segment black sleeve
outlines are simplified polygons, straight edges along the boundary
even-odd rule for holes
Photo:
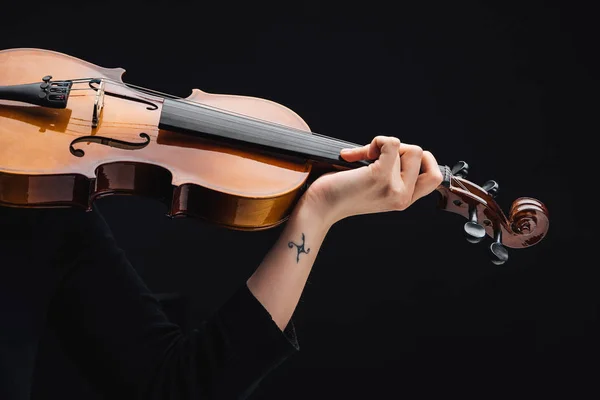
[[[147,399],[243,399],[250,395],[265,376],[298,349],[293,322],[282,332],[273,321],[267,311],[245,285],[239,288],[213,316],[199,324],[200,328],[185,332],[164,314],[157,299],[145,285],[116,244],[106,224],[98,212],[84,213],[72,211],[65,223],[65,242],[69,245],[60,250],[59,265],[66,270],[59,293],[52,305],[52,319],[67,350],[81,367],[91,383],[110,398]]]

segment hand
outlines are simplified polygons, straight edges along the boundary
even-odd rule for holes
[[[314,207],[332,224],[349,216],[390,211],[401,211],[406,209],[416,201],[432,192],[441,184],[443,178],[435,158],[430,152],[422,150],[419,146],[401,143],[399,139],[394,137],[376,136],[370,144],[358,148],[342,150],[341,155],[346,161],[353,162],[367,159],[376,161],[368,166],[350,170],[326,174],[317,179],[309,188],[305,194],[305,201]]]

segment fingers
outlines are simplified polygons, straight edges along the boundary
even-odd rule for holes
[[[390,170],[395,166],[399,156],[400,140],[394,137],[376,136],[370,144],[360,147],[349,149],[344,149],[341,151],[341,155],[347,162],[353,162],[363,160],[369,160],[378,159],[383,170]]]
[[[421,165],[423,154],[422,148],[418,146],[403,143],[400,147],[399,152],[402,164],[401,175],[402,180],[408,192],[412,193],[415,187],[421,169]]]
[[[372,145],[373,144],[370,144],[359,147],[346,149],[341,149],[341,155],[343,159],[349,162],[354,162],[362,160],[373,159],[373,157],[369,157],[369,151]]]
[[[422,155],[422,159],[420,164],[422,173],[418,177],[413,194],[412,202],[413,202],[427,195],[437,188],[442,183],[443,177],[436,159],[430,151],[423,151]]]
[[[400,140],[394,137],[389,137],[379,136],[374,139],[374,141],[380,153],[378,160],[380,161],[381,166],[384,171],[392,172],[395,167],[399,169],[400,165],[399,160],[400,160],[399,156]]]
[[[376,136],[370,144],[355,148],[342,150],[341,155],[346,161],[353,162],[361,160],[379,159],[380,172],[383,172],[383,178],[394,187],[393,200],[395,209],[404,209],[417,200],[429,194],[441,184],[443,178],[436,159],[431,152],[423,150],[420,146],[402,143],[396,137]],[[400,186],[391,183],[400,178]],[[396,175],[398,170],[401,176]]]

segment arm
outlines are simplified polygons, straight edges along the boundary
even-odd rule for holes
[[[306,197],[302,197],[289,219],[281,235],[255,272],[246,283],[253,294],[269,312],[275,322],[282,331],[290,320],[304,288],[322,243],[333,222],[329,219],[308,201]]]
[[[396,138],[378,136],[369,144],[362,147],[342,151],[342,157],[351,162],[363,159],[377,159],[373,164],[358,169],[328,174],[316,180],[300,200],[280,237],[255,272],[248,281],[248,287],[268,311],[281,330],[287,325],[297,305],[324,238],[332,225],[342,219],[353,215],[403,210],[435,189],[443,179],[433,155],[417,146],[400,143]]]
[[[76,363],[82,373],[98,392],[109,398],[177,399],[244,399],[268,373],[298,349],[292,323],[282,332],[273,321],[266,310],[244,285],[234,292],[212,317],[198,323],[197,329],[185,331],[167,318],[156,298],[131,266],[124,253],[117,245],[107,225],[98,212],[85,213],[69,209],[45,211],[36,229],[47,232],[44,236],[57,245],[45,258],[53,262],[47,267],[62,275],[60,287],[49,310],[49,322],[59,337],[67,353]]]
[[[158,302],[136,273],[116,244],[105,223],[97,213],[82,214],[72,210],[52,212],[45,221],[54,230],[47,237],[63,241],[62,247],[49,256],[55,267],[64,273],[59,294],[55,298],[50,317],[68,351],[95,385],[109,397],[158,399],[245,398],[268,373],[298,349],[291,318],[322,242],[330,226],[341,219],[356,214],[404,209],[417,199],[433,190],[441,180],[435,160],[417,148],[404,146],[392,138],[376,138],[372,144],[342,154],[346,159],[379,158],[371,166],[324,176],[313,183],[294,211],[282,235],[251,277],[212,318],[202,323],[200,328],[187,335],[165,316]],[[399,167],[403,155],[403,170]]]

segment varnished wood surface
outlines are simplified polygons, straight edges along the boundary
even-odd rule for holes
[[[438,205],[440,209],[463,216],[467,221],[469,217],[469,206],[475,207],[477,216],[477,222],[484,227],[488,236],[494,238],[496,229],[501,229],[502,243],[505,247],[515,248],[523,248],[535,245],[545,237],[549,228],[549,214],[545,205],[537,199],[526,197],[519,198],[514,201],[507,217],[489,194],[482,188],[465,179],[454,177],[452,185],[448,188],[441,186],[437,189],[440,194]]]
[[[88,210],[95,199],[110,195],[140,195],[155,198],[168,204],[171,216],[191,215],[234,229],[265,229],[278,225],[286,219],[308,182],[327,169],[301,161],[240,150],[231,146],[184,134],[158,129],[163,101],[160,97],[136,91],[122,84],[123,68],[104,68],[65,54],[36,49],[12,49],[0,51],[0,85],[13,85],[40,82],[43,76],[51,75],[55,81],[88,78],[104,79],[107,91],[142,99],[146,104],[106,95],[98,126],[94,127],[92,121],[96,93],[85,83],[74,85],[66,109],[51,109],[0,100],[0,204],[17,207],[53,207],[78,206]],[[502,243],[508,247],[527,247],[538,243],[546,234],[549,226],[548,211],[537,199],[523,198],[515,200],[507,218],[488,193],[479,186],[460,178],[453,178],[454,185],[437,188],[441,195],[439,205],[444,210],[469,218],[469,206],[476,208],[478,220],[491,238],[499,230],[502,235]],[[195,89],[186,100],[284,125],[310,133],[309,127],[297,114],[282,105],[263,99],[244,96],[211,94]],[[107,139],[96,142],[89,140],[74,144],[76,151],[83,150],[83,157],[76,157],[69,149],[74,140],[88,136]],[[117,148],[105,145],[111,140],[147,145],[132,149]]]
[[[283,221],[311,171],[310,164],[266,156],[217,145],[201,139],[158,129],[162,98],[144,94],[140,95],[157,106],[157,110],[148,110],[147,105],[109,96],[104,98],[104,108],[97,128],[91,127],[95,93],[85,84],[75,84],[72,92],[66,109],[48,109],[10,101],[0,101],[0,203],[13,206],[64,206],[71,204],[88,208],[93,199],[111,194],[140,194],[162,199],[171,205],[173,215],[194,214],[232,228],[249,229],[270,227]],[[13,49],[0,52],[0,86],[39,82],[43,76],[51,75],[54,81],[81,78],[106,78],[106,91],[136,96],[141,94],[119,84],[125,69],[100,67],[67,55],[38,49]],[[304,130],[310,135],[310,128],[296,113],[281,105],[264,99],[242,96],[211,94],[195,89],[187,99],[212,106]],[[150,144],[142,149],[126,150],[93,143],[78,143],[73,146],[86,152],[82,158],[75,157],[68,149],[75,138],[90,135],[136,143],[143,142],[140,133],[150,136]],[[212,205],[203,211],[200,204]]]

